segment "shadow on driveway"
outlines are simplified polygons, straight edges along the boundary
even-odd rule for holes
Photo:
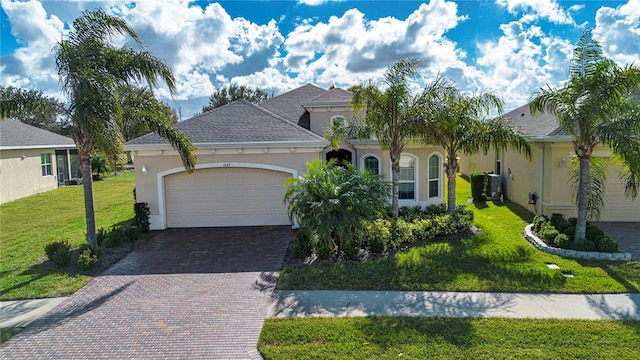
[[[176,229],[155,232],[145,240],[136,243],[136,249],[120,262],[104,273],[105,275],[179,274],[186,273],[225,273],[248,272],[271,272],[280,270],[288,244],[293,239],[294,233],[290,226],[265,226],[261,227],[190,228]]]

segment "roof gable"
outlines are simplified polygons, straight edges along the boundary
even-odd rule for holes
[[[239,100],[206,112],[179,123],[175,127],[189,137],[194,144],[248,143],[258,142],[267,143],[290,142],[324,142],[323,138],[261,107],[243,100]],[[128,145],[162,144],[169,144],[167,140],[155,133],[151,133],[127,142]]]
[[[525,135],[534,137],[565,136],[571,135],[566,130],[559,126],[555,116],[546,112],[532,117],[529,107],[529,103],[511,111],[502,116],[516,129],[520,131]]]
[[[20,149],[23,148],[71,148],[75,147],[75,143],[71,138],[29,125],[16,120],[8,119],[4,119],[0,121],[0,148]]]
[[[258,105],[259,106],[273,113],[277,114],[290,121],[297,124],[306,112],[302,104],[309,100],[319,96],[328,92],[329,91],[312,84],[308,84],[295,89],[272,98]]]
[[[311,106],[341,104],[350,104],[353,96],[353,94],[347,90],[340,88],[333,88],[320,95],[308,100],[303,103],[303,106]]]

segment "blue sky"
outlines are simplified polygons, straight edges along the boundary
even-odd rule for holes
[[[62,98],[51,52],[52,45],[69,31],[72,21],[84,10],[100,7],[127,20],[141,36],[148,49],[171,66],[178,81],[178,94],[172,98],[161,88],[156,95],[187,117],[200,110],[212,92],[231,83],[256,86],[278,94],[309,82],[326,88],[332,85],[347,87],[361,81],[379,78],[388,65],[403,57],[420,57],[425,63],[423,82],[432,80],[439,74],[449,77],[464,91],[493,90],[504,98],[506,111],[524,104],[544,84],[561,87],[565,79],[573,45],[587,26],[594,28],[594,35],[602,44],[606,55],[622,65],[633,62],[640,63],[640,0],[606,1],[509,0],[465,1],[337,1],[315,0],[281,1],[186,1],[182,0],[20,1],[1,0],[0,84],[40,90],[49,95]]]

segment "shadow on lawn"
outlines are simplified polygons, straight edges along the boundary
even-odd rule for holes
[[[473,341],[475,329],[470,318],[441,318],[437,317],[433,318],[415,317],[368,317],[356,322],[353,326],[357,326],[359,331],[366,337],[368,341],[380,348],[386,350],[392,347],[398,347],[399,343],[413,344],[433,341],[433,339],[441,339],[457,347],[467,347],[473,345]]]
[[[545,291],[562,286],[566,280],[561,273],[550,271],[545,267],[537,266],[529,261],[534,250],[524,245],[520,246],[487,250],[484,246],[489,241],[485,233],[463,238],[421,245],[380,259],[358,263],[325,264],[290,268],[280,274],[279,289],[297,289],[308,290],[331,289],[358,290],[426,290],[447,291],[453,288],[462,291]]]

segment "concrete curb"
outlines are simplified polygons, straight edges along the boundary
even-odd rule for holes
[[[632,256],[630,252],[622,252],[610,253],[602,252],[580,251],[553,247],[548,245],[534,234],[532,230],[534,224],[529,224],[524,228],[523,236],[536,248],[544,252],[567,258],[593,260],[620,261],[630,261]]]

